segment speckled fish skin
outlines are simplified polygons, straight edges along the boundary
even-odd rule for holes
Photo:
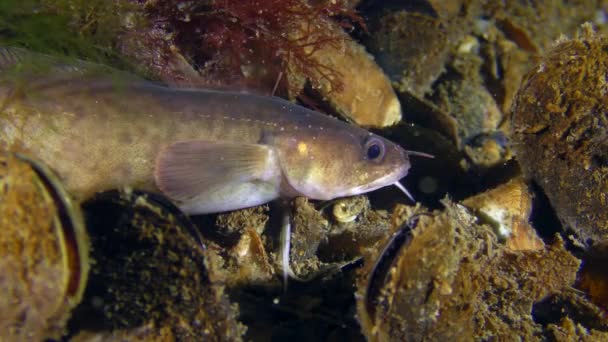
[[[154,177],[156,160],[163,149],[179,141],[201,141],[264,145],[275,153],[279,170],[268,170],[270,176],[275,175],[277,192],[256,201],[263,203],[275,197],[303,196],[324,200],[367,192],[394,183],[406,175],[410,165],[407,154],[400,146],[360,128],[277,98],[246,93],[205,90],[172,89],[132,76],[102,72],[83,72],[77,67],[69,69],[63,66],[46,71],[43,76],[8,77],[3,73],[0,80],[0,99],[3,105],[0,114],[0,148],[30,153],[50,165],[64,180],[68,190],[78,198],[83,199],[98,191],[127,186],[158,191]],[[370,159],[367,152],[370,144],[380,144],[384,151],[382,158]],[[221,195],[208,194],[208,201],[222,201]],[[217,207],[221,210],[239,209],[237,204]],[[220,182],[231,182],[220,175],[212,175]],[[202,213],[211,209],[194,210],[190,213]],[[6,69],[6,58],[0,67]],[[219,158],[208,163],[221,163]]]

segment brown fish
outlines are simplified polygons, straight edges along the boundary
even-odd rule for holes
[[[98,191],[127,186],[159,191],[177,203],[186,213],[194,214],[227,211],[261,204],[280,197],[287,198],[298,196],[324,200],[364,193],[393,184],[406,175],[410,165],[407,152],[399,146],[366,130],[277,98],[244,93],[209,90],[173,89],[104,67],[82,62],[67,62],[17,49],[0,49],[0,98],[2,105],[0,113],[0,148],[30,153],[48,164],[63,178],[68,190],[81,200]]]

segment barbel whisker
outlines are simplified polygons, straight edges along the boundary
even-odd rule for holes
[[[395,186],[403,192],[411,201],[415,203],[416,201],[412,195],[410,193],[405,187],[404,185],[403,185],[398,181],[392,184]]]
[[[405,151],[409,157],[409,155],[416,156],[417,156],[433,159],[435,158],[434,155],[433,155],[426,153],[417,151],[405,150]]]

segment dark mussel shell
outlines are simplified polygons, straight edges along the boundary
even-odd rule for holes
[[[157,194],[134,190],[114,190],[98,194],[84,203],[83,207],[93,246],[93,257],[96,261],[92,269],[90,284],[86,291],[84,300],[72,322],[71,328],[84,334],[96,331],[103,335],[109,331],[135,331],[139,328],[152,324],[157,329],[155,337],[166,336],[179,340],[240,340],[245,328],[236,321],[238,310],[229,302],[222,285],[214,282],[208,271],[210,262],[206,256],[206,251],[197,229],[179,209]]]

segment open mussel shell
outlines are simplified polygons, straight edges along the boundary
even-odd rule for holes
[[[357,282],[357,316],[367,341],[441,341],[510,340],[514,335],[524,340],[537,340],[545,327],[532,316],[533,305],[550,295],[557,295],[570,290],[575,281],[580,262],[565,249],[563,241],[557,237],[552,244],[543,248],[511,250],[502,239],[498,239],[492,226],[485,224],[464,206],[443,200],[444,209],[430,212],[419,207],[398,206],[393,217],[395,233],[385,242],[368,249],[364,256],[367,263],[360,270]]]
[[[245,328],[236,320],[238,309],[232,305],[224,291],[222,280],[218,280],[213,270],[217,263],[212,254],[203,243],[196,226],[176,207],[160,195],[136,190],[114,190],[100,193],[82,204],[92,244],[92,256],[96,262],[92,267],[89,285],[70,325],[73,334],[118,337],[117,332],[137,332],[146,327],[148,340],[209,341],[227,341],[240,340]]]
[[[0,152],[0,251],[0,341],[25,340],[39,341],[48,338],[60,338],[64,333],[66,323],[74,306],[80,302],[86,283],[89,267],[89,244],[82,216],[78,206],[74,204],[62,186],[55,174],[44,165],[24,155],[6,152]]]

